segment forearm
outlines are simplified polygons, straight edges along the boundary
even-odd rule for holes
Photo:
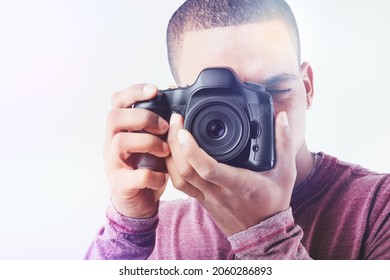
[[[232,235],[229,239],[236,257],[239,259],[247,259],[251,260],[260,259],[270,260],[281,259],[311,259],[301,242],[303,235],[303,230],[297,225],[295,225],[291,210],[291,208],[279,213],[257,225],[252,227],[245,231]]]
[[[124,216],[119,213],[111,206],[107,210],[107,220],[106,224],[99,232],[90,246],[85,258],[86,259],[147,259],[153,250],[155,243],[156,229],[158,222],[158,217],[156,216],[149,219],[131,219]]]

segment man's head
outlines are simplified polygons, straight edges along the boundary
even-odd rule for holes
[[[203,69],[209,67],[229,67],[234,69],[241,81],[249,81],[263,84],[268,92],[272,95],[276,114],[283,111],[287,113],[294,140],[294,148],[297,154],[307,150],[304,138],[306,110],[311,106],[313,94],[313,79],[311,67],[307,62],[300,65],[300,50],[298,30],[292,13],[288,5],[282,0],[189,0],[173,15],[168,28],[168,46],[169,56],[172,72],[179,86],[184,86],[192,84]]]
[[[283,23],[287,29],[296,50],[297,59],[300,63],[301,56],[299,32],[294,16],[289,6],[284,0],[188,0],[174,13],[169,23],[167,31],[167,37],[168,57],[172,73],[176,81],[180,82],[180,60],[185,34],[189,32],[205,30],[221,27],[237,26],[246,24],[257,23],[262,23],[270,21],[277,20]],[[242,36],[241,40],[247,39]]]

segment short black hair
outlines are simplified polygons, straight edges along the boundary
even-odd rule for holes
[[[290,34],[297,53],[298,63],[301,59],[301,53],[299,33],[296,21],[293,12],[287,3],[283,0],[186,0],[177,10],[172,16],[169,22],[167,30],[167,41],[168,59],[173,76],[178,82],[178,65],[177,60],[185,32],[204,30],[220,27],[237,26],[245,24],[258,23],[274,20],[279,20],[285,24]]]

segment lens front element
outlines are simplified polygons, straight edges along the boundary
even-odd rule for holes
[[[206,128],[207,132],[210,137],[218,139],[224,136],[226,131],[225,126],[223,122],[219,120],[213,120],[208,123]]]

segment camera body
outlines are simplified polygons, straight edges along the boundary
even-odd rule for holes
[[[275,161],[274,132],[274,111],[272,98],[262,85],[251,83],[242,83],[231,68],[206,68],[201,72],[193,85],[181,88],[160,90],[155,98],[150,100],[136,103],[133,107],[148,109],[159,115],[168,121],[172,113],[180,113],[184,118],[184,128],[188,130],[201,148],[218,161],[232,166],[244,168],[256,171],[264,171],[272,168]]]

